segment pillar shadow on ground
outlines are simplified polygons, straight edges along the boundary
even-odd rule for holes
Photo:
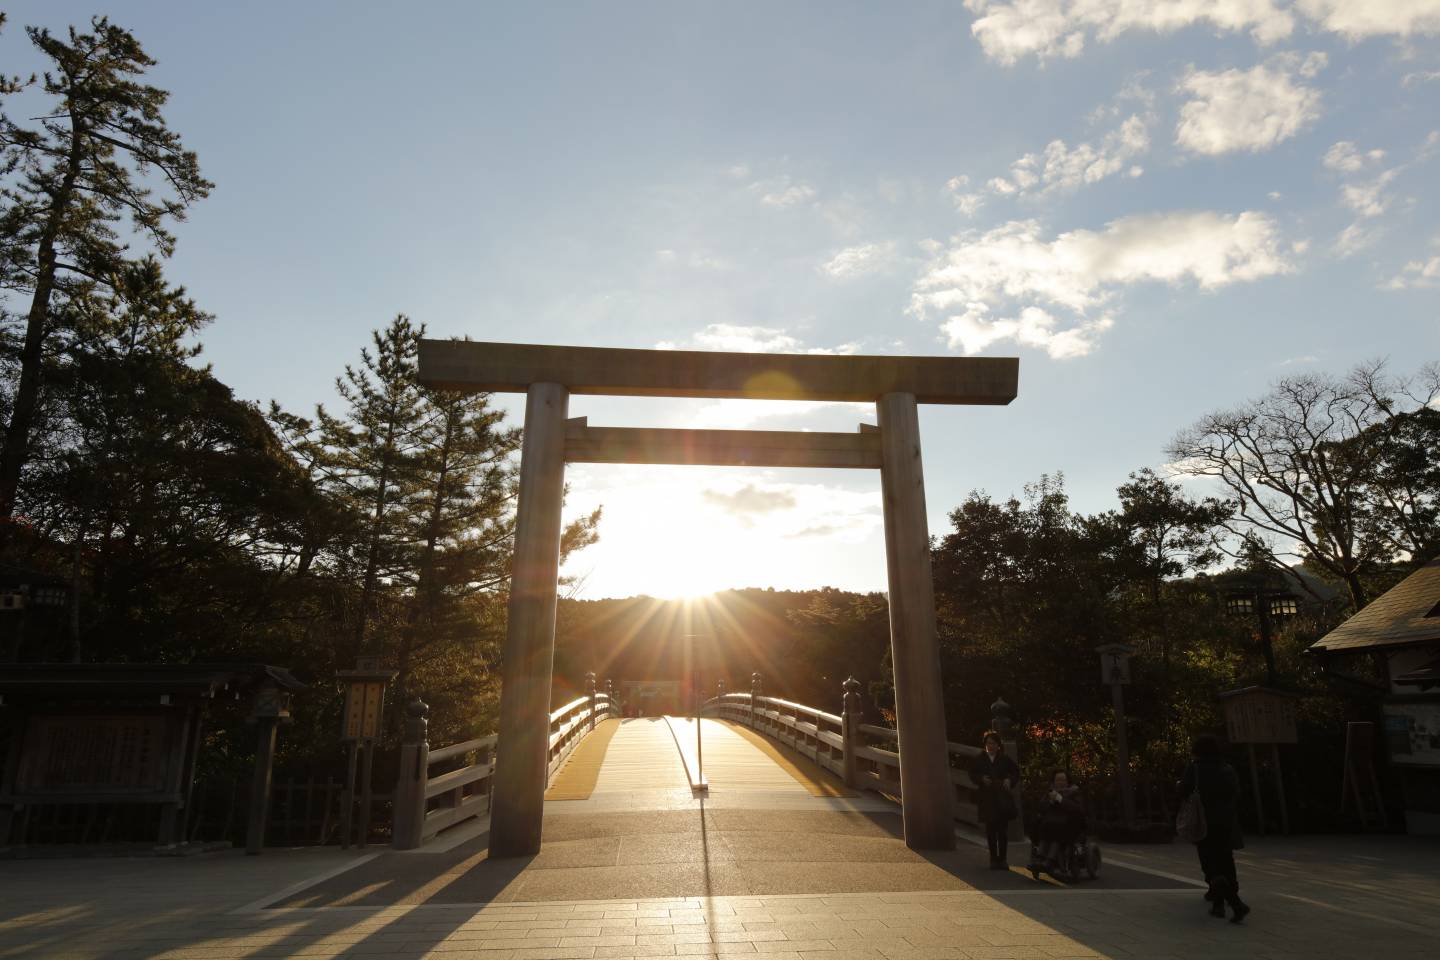
[[[1026,873],[989,871],[983,850],[965,844],[956,852],[921,855],[904,846],[899,812],[756,810],[704,807],[696,809],[546,815],[541,853],[526,860],[488,860],[484,834],[445,854],[387,854],[273,904],[277,907],[372,906],[678,897],[958,891],[1011,891],[1038,887]],[[1107,864],[1100,878],[1083,885],[1090,890],[1160,889],[1186,886],[1163,877]]]

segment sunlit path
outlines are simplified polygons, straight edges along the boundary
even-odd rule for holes
[[[675,741],[663,718],[624,719],[610,744],[593,793],[602,795],[643,790],[663,793],[675,790],[688,791],[687,779]]]

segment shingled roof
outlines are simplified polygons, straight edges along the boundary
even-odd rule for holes
[[[1311,650],[1325,652],[1345,652],[1382,647],[1407,646],[1428,643],[1440,643],[1440,556],[1413,573],[1311,646]]]

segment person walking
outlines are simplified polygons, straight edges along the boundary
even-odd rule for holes
[[[1241,923],[1252,909],[1239,898],[1239,887],[1233,851],[1243,847],[1238,814],[1239,778],[1234,768],[1222,758],[1218,738],[1209,734],[1201,734],[1192,743],[1192,760],[1179,785],[1182,800],[1198,791],[1205,818],[1205,835],[1195,843],[1201,868],[1208,886],[1205,899],[1211,902],[1210,915],[1224,918],[1226,905],[1231,906],[1231,923]]]
[[[990,857],[990,870],[1008,870],[1008,822],[1017,815],[1012,789],[1019,780],[1020,772],[1017,763],[1005,754],[1003,744],[998,733],[992,730],[983,735],[983,751],[971,765],[969,773],[977,789],[977,805],[980,819],[985,825]]]

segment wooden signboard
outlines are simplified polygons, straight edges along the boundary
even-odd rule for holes
[[[379,738],[381,718],[383,713],[383,698],[385,681],[352,682],[348,687],[344,711],[343,740],[374,740]]]
[[[40,715],[30,720],[15,789],[18,794],[64,794],[93,796],[162,794],[167,793],[171,716],[163,714],[115,714],[107,715]]]
[[[1221,694],[1228,738],[1232,744],[1276,744],[1297,742],[1295,695],[1262,687],[1251,687]]]

